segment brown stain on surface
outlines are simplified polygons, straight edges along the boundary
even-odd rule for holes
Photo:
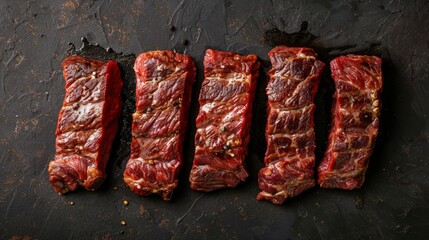
[[[14,240],[37,240],[37,238],[32,238],[31,236],[25,235],[21,237],[22,236],[13,235],[15,236],[13,236],[9,239]]]
[[[140,205],[139,208],[139,214],[143,216],[147,216],[146,215],[145,209],[143,205]]]

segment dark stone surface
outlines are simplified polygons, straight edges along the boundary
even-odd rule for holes
[[[428,67],[429,45],[429,1],[307,1],[164,1],[6,1],[0,3],[0,238],[69,239],[373,239],[427,239],[429,230],[429,71]],[[180,177],[180,184],[171,202],[164,202],[158,197],[138,197],[126,188],[121,178],[129,149],[129,113],[133,111],[133,77],[131,67],[133,56],[106,52],[98,47],[88,46],[78,53],[98,58],[112,58],[120,61],[126,83],[123,98],[126,102],[121,125],[122,133],[117,137],[109,165],[108,178],[100,190],[95,192],[80,191],[62,196],[57,195],[48,181],[47,166],[55,151],[55,125],[64,95],[64,84],[60,64],[72,42],[79,48],[81,37],[119,52],[133,54],[156,49],[174,49],[191,55],[197,63],[198,74],[193,96],[191,122],[195,120],[198,107],[197,98],[202,79],[202,59],[206,48],[235,51],[241,54],[256,53],[263,64],[255,105],[249,156],[246,162],[251,176],[237,188],[208,193],[194,192],[189,187],[188,179],[193,153],[193,137],[195,125],[191,124],[185,147],[185,160]],[[380,55],[384,61],[385,82],[380,133],[363,188],[355,191],[325,190],[317,187],[279,206],[254,200],[258,192],[257,172],[261,168],[264,150],[265,98],[266,71],[270,68],[266,53],[276,44],[300,45],[314,47],[326,63],[336,55],[353,52]],[[318,108],[316,115],[317,153],[319,160],[323,153],[328,124],[332,90],[332,81],[327,70],[317,97]],[[123,200],[129,200],[129,206],[122,205]]]

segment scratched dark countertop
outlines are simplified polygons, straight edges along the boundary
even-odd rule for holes
[[[6,1],[0,3],[0,239],[366,239],[429,239],[429,234],[429,41],[429,1],[218,1],[46,1]],[[284,44],[314,47],[325,62],[340,54],[355,53],[374,54],[382,57],[385,77],[380,133],[369,167],[363,189],[352,191],[328,190],[316,187],[280,206],[254,200],[258,192],[257,172],[263,166],[265,114],[265,96],[266,72],[270,67],[266,53],[276,44]],[[135,54],[155,49],[172,49],[189,54],[196,62],[198,71],[191,107],[191,122],[184,149],[184,163],[180,176],[180,182],[171,202],[164,202],[158,197],[138,197],[127,188],[121,179],[129,151],[129,115],[133,110],[133,79],[131,65]],[[111,58],[120,62],[126,83],[123,97],[125,104],[121,122],[121,132],[115,141],[105,184],[96,192],[80,191],[62,196],[55,193],[48,180],[47,167],[55,152],[55,126],[64,95],[64,81],[60,64],[65,55],[75,53],[102,59]],[[246,161],[250,176],[247,181],[236,188],[209,193],[196,192],[190,189],[188,180],[193,154],[193,137],[198,106],[197,99],[202,80],[202,59],[205,51],[208,47],[245,54],[256,53],[262,64],[255,102],[249,155]],[[318,161],[323,153],[328,126],[332,89],[332,82],[327,69],[317,95],[316,128]],[[86,43],[84,49],[80,49],[82,36],[95,46]],[[102,47],[117,51],[107,53]],[[176,31],[170,31],[170,25],[175,25]],[[123,203],[124,199],[130,202],[126,207]]]

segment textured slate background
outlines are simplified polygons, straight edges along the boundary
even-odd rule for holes
[[[429,230],[429,72],[428,68],[429,44],[429,1],[423,1],[153,1],[6,1],[0,3],[0,238],[67,239],[202,239],[401,239],[427,239]],[[64,95],[64,84],[60,64],[72,42],[79,48],[81,36],[104,47],[112,47],[115,51],[135,54],[156,49],[174,49],[191,55],[197,63],[198,77],[194,89],[191,119],[195,120],[198,94],[202,79],[202,60],[205,49],[210,47],[245,54],[256,53],[263,63],[256,101],[249,156],[247,162],[250,176],[247,182],[234,189],[202,194],[189,189],[188,177],[193,153],[192,140],[195,126],[191,125],[185,148],[185,161],[180,178],[181,182],[171,202],[164,202],[158,197],[143,198],[133,194],[122,181],[122,174],[127,158],[127,134],[116,139],[106,182],[98,192],[81,191],[63,196],[56,195],[48,181],[47,166],[54,153],[56,120]],[[262,164],[264,145],[263,137],[266,71],[269,67],[267,53],[273,45],[282,43],[314,47],[326,62],[334,56],[351,52],[375,54],[384,58],[385,83],[380,134],[363,189],[354,191],[326,190],[317,187],[279,206],[254,200],[258,191],[256,175]],[[317,113],[318,157],[322,154],[326,135],[332,84],[327,70],[317,97],[318,107]],[[130,67],[133,56],[101,53],[100,48],[88,46],[80,54],[103,58],[110,57],[120,60],[128,85],[127,89],[131,91],[133,79]],[[132,111],[132,95],[128,92],[123,95],[127,105],[124,114]],[[308,21],[308,31],[290,35],[285,33],[297,33],[303,21]],[[122,131],[127,130],[129,116],[123,116]],[[177,29],[171,33],[168,25],[174,25]],[[121,203],[125,199],[131,202],[127,207]],[[125,227],[120,224],[121,220],[127,221]],[[184,39],[189,41],[188,45],[181,44]]]

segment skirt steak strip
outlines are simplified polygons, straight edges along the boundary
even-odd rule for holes
[[[191,188],[200,191],[210,191],[226,187],[234,187],[248,176],[245,166],[244,161],[250,136],[249,132],[251,123],[252,106],[256,85],[256,81],[259,74],[259,64],[256,55],[241,56],[231,52],[224,52],[207,49],[204,61],[204,72],[205,76],[199,98],[200,110],[196,121],[195,152],[193,165],[190,175]]]
[[[65,59],[62,64],[64,76],[66,83],[65,87],[66,93],[59,115],[56,133],[56,155],[49,165],[50,181],[58,193],[63,194],[67,192],[76,190],[79,184],[88,190],[96,190],[106,178],[106,166],[110,153],[112,143],[118,128],[118,120],[121,108],[121,100],[120,95],[122,87],[122,81],[117,63],[112,61],[104,62],[77,56],[72,56]]]
[[[272,68],[269,72],[270,79],[266,89],[268,97],[268,117],[266,131],[267,149],[264,161],[266,166],[260,170],[258,180],[261,191],[257,196],[258,200],[268,200],[275,204],[282,204],[286,198],[293,197],[315,185],[314,175],[315,157],[314,153],[315,147],[314,120],[313,116],[315,108],[313,101],[320,79],[325,64],[317,59],[317,55],[311,48],[300,48],[280,46],[271,50],[268,54],[272,63]]]
[[[383,83],[382,70],[382,60],[374,56],[368,56],[348,55],[337,58],[330,62],[332,75],[335,83],[336,91],[334,95],[334,102],[332,110],[332,124],[328,141],[328,146],[323,159],[318,168],[318,183],[321,187],[328,188],[339,188],[349,190],[362,187],[365,177],[365,173],[368,166],[368,160],[371,154],[378,133],[380,110],[381,105],[380,98]]]
[[[196,69],[193,60],[189,56],[169,51],[151,51],[139,55],[135,62],[134,69],[137,77],[136,90],[136,111],[133,115],[131,151],[131,156],[124,173],[124,180],[133,191],[137,194],[145,196],[156,193],[161,195],[164,200],[169,200],[175,187],[178,183],[178,175],[182,162],[182,148],[186,130],[192,90],[192,85],[195,80]]]

